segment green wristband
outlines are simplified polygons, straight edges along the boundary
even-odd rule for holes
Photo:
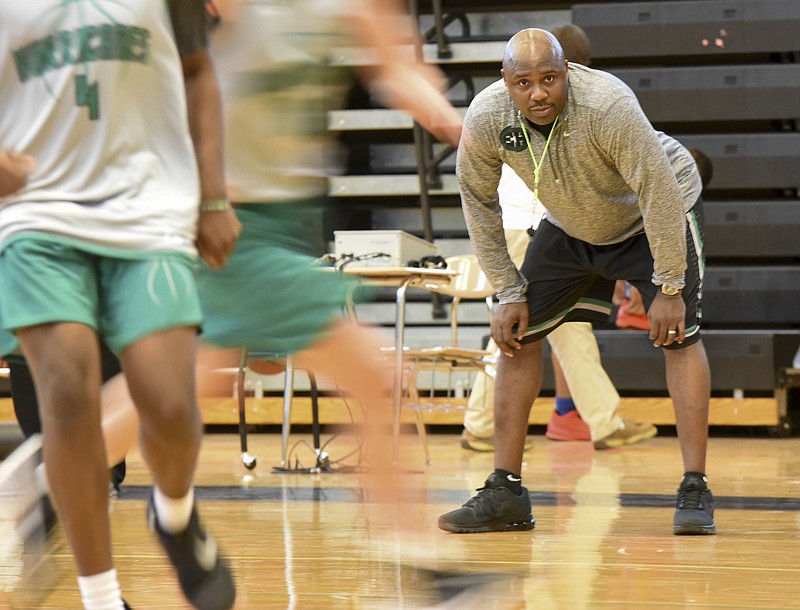
[[[205,199],[201,201],[199,208],[201,212],[208,212],[225,211],[231,209],[231,205],[228,199],[223,198],[221,199]]]

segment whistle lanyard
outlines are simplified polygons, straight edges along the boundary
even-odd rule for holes
[[[534,200],[538,201],[538,188],[540,179],[541,169],[551,141],[552,136],[556,128],[560,115],[557,116],[549,133],[541,157],[538,162],[535,157],[533,152],[528,134],[524,124],[524,119],[522,113],[518,110],[518,115],[523,134],[529,151],[534,165],[534,188],[533,192]]]

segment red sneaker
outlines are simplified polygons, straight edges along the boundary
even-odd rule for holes
[[[621,329],[642,330],[649,330],[650,327],[648,318],[646,314],[640,314],[636,315],[628,313],[628,306],[630,300],[626,299],[620,304],[615,321],[616,326]]]
[[[551,440],[572,441],[586,441],[591,440],[591,433],[589,427],[582,419],[577,410],[573,410],[561,415],[554,411],[548,424],[545,436]]]

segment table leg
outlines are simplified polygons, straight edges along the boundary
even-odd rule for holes
[[[291,415],[294,385],[294,368],[291,356],[287,356],[285,364],[285,374],[284,395],[281,450],[281,468],[289,468],[288,457],[288,444],[291,427]]]
[[[402,399],[402,384],[404,356],[403,351],[404,343],[405,309],[407,288],[413,278],[408,278],[401,283],[396,292],[396,313],[395,336],[395,365],[393,391],[393,463],[397,467],[398,459],[399,440]]]

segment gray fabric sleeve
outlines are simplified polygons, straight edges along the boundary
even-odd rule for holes
[[[527,283],[511,260],[506,245],[502,221],[502,214],[497,195],[497,187],[503,165],[496,149],[497,145],[491,136],[491,121],[487,118],[483,121],[480,110],[482,104],[474,102],[466,114],[457,159],[457,174],[466,223],[472,245],[481,267],[496,291],[501,304],[526,301],[525,290]]]
[[[617,99],[605,115],[600,127],[600,137],[604,147],[620,174],[637,196],[645,230],[654,261],[653,282],[659,284],[665,283],[675,287],[683,287],[686,264],[685,211],[685,196],[680,187],[669,159],[658,136],[636,100],[630,96]]]

